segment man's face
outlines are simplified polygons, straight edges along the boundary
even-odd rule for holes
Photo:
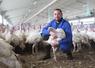
[[[56,10],[54,12],[54,17],[56,21],[59,21],[61,19],[62,15],[62,13],[60,11]]]

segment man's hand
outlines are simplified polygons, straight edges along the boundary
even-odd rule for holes
[[[57,38],[57,36],[55,32],[51,31],[50,30],[50,34],[53,38]]]

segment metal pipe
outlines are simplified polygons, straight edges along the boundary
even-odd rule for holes
[[[46,9],[47,8],[53,4],[57,1],[59,0],[53,0],[52,2],[47,5],[35,14],[29,18],[25,21],[23,22],[25,23],[32,19],[32,18],[36,16]]]

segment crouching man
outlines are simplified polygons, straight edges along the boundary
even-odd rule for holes
[[[73,45],[72,44],[72,32],[71,27],[69,23],[69,22],[62,18],[62,14],[63,16],[61,9],[54,9],[54,18],[51,22],[46,25],[48,26],[45,26],[42,30],[41,35],[43,38],[48,40],[48,39],[50,35],[50,31],[48,29],[51,27],[55,29],[60,29],[64,30],[65,34],[65,38],[60,39],[60,41],[58,41],[59,49],[64,53],[66,53],[68,59],[72,60],[73,59],[72,54]],[[50,58],[50,53],[46,53],[48,54],[43,58],[46,59]],[[55,46],[54,47],[56,46],[55,43],[51,45]],[[50,52],[50,49],[47,51]],[[55,35],[56,37],[56,32]],[[54,36],[54,33],[53,34]]]

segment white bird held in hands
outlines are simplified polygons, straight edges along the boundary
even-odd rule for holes
[[[65,38],[65,34],[64,30],[60,28],[56,29],[55,29],[51,27],[48,28],[50,29],[48,29],[50,33],[50,36],[47,42],[50,44],[51,44],[53,51],[54,56],[54,60],[57,61],[56,54],[55,53],[57,49],[59,42],[61,39]]]

